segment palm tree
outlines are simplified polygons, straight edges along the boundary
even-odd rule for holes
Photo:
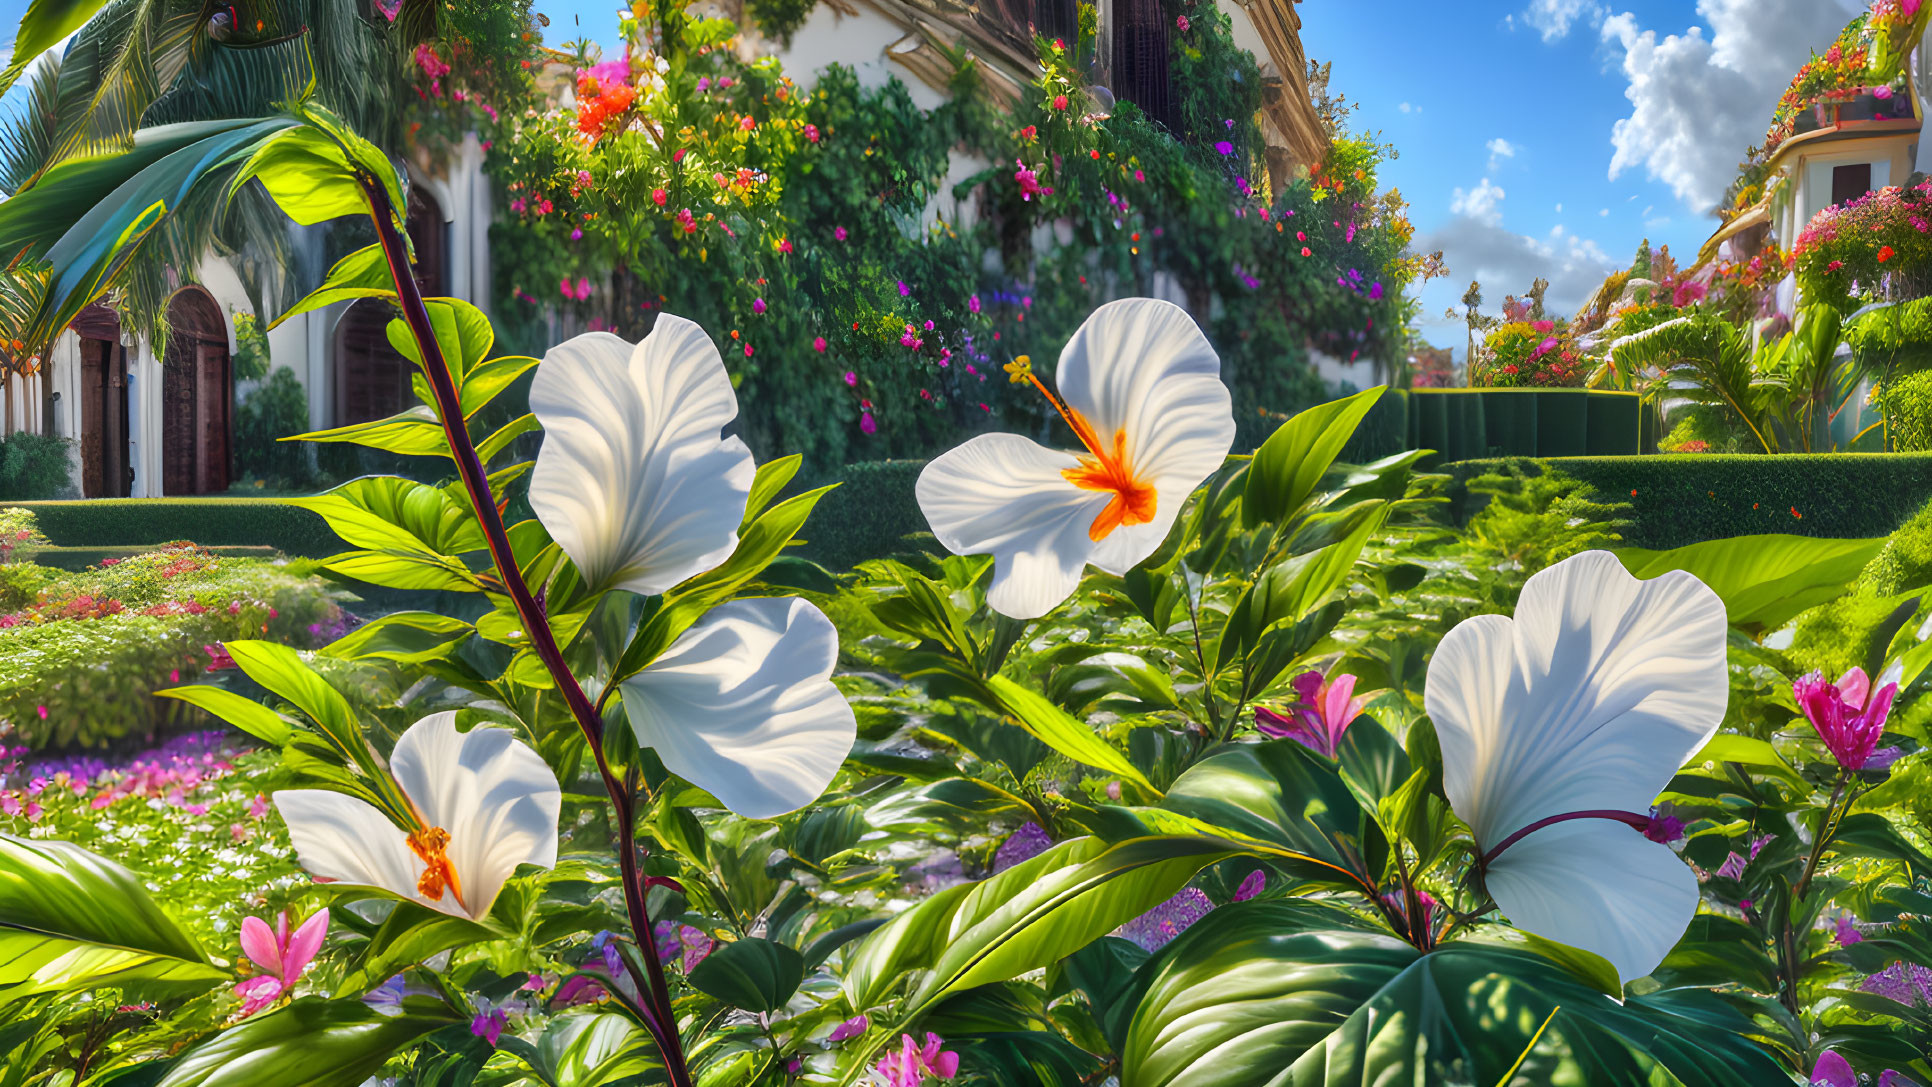
[[[1659,369],[1670,378],[1670,390],[1690,401],[1721,407],[1750,431],[1764,452],[1776,452],[1776,439],[1759,389],[1753,386],[1755,350],[1751,335],[1739,327],[1710,314],[1696,313],[1617,340],[1610,347],[1610,364],[1618,373],[1633,374]]]

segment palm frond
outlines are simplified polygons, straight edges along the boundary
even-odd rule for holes
[[[30,327],[47,296],[53,269],[51,262],[23,259],[0,271],[0,370],[9,373],[32,373],[36,354],[31,345]]]
[[[1699,313],[1669,321],[1614,342],[1611,356],[1633,373],[1653,366],[1671,374],[1674,392],[1689,400],[1724,407],[1751,430],[1767,453],[1774,450],[1775,441],[1766,423],[1764,398],[1766,387],[1754,384],[1753,353],[1746,331],[1714,315]]]
[[[81,30],[67,49],[61,82],[59,126],[52,161],[125,149],[147,108],[180,74],[198,42],[206,42],[204,0],[114,0]]]
[[[58,115],[58,94],[62,60],[59,54],[49,53],[33,70],[25,101],[15,113],[0,123],[0,191],[10,195],[44,169],[49,162],[53,151]]]

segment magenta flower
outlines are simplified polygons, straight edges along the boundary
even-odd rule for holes
[[[1231,156],[1234,152],[1234,147],[1232,143],[1224,140],[1225,141],[1217,141],[1214,146],[1216,151],[1223,156]]]
[[[844,375],[844,380],[848,387],[855,387],[857,380],[855,371],[847,371]],[[816,341],[820,346],[819,349],[823,351],[823,338]]]
[[[1826,1050],[1819,1058],[1811,1074],[1809,1081],[1812,1087],[1859,1087],[1859,1078],[1846,1059],[1834,1051]]]
[[[1028,166],[1022,161],[1016,160],[1017,169],[1013,177],[1020,187],[1023,201],[1029,201],[1034,196],[1051,191],[1040,185],[1036,170]]]
[[[928,1075],[940,1079],[952,1079],[958,1074],[960,1060],[958,1054],[943,1050],[944,1041],[938,1035],[927,1032],[925,1046],[917,1045],[910,1034],[903,1034],[899,1051],[889,1053],[875,1064],[873,1071],[889,1087],[921,1087]]]
[[[1897,683],[1888,684],[1874,694],[1870,694],[1870,681],[1861,668],[1852,667],[1835,684],[1826,681],[1820,672],[1809,673],[1793,683],[1793,694],[1802,712],[1838,763],[1848,771],[1861,771],[1870,764],[1897,691]]]
[[[1257,869],[1242,881],[1232,898],[1236,902],[1248,901],[1259,895],[1266,885],[1265,870]]]
[[[508,1027],[507,1013],[505,1009],[492,1003],[488,998],[478,996],[476,1000],[478,1011],[471,1021],[470,1030],[473,1035],[485,1039],[493,1049],[498,1045],[501,1036]]]
[[[864,1013],[838,1023],[826,1040],[830,1043],[838,1043],[863,1034],[870,1028],[869,1018]]]
[[[249,1016],[272,1004],[289,990],[305,971],[320,949],[328,929],[329,911],[324,907],[290,934],[286,912],[281,913],[273,932],[261,918],[251,916],[243,919],[240,935],[242,953],[262,972],[237,983],[234,992],[244,1000],[241,1016]]]
[[[834,230],[834,239],[841,242],[847,239],[849,232],[842,226],[837,226]]]
[[[873,417],[869,412],[862,413],[859,425],[861,432],[869,436],[876,433],[877,425]]]
[[[803,126],[802,131],[808,141],[815,143],[820,139],[820,133],[816,125],[808,123]]]
[[[982,311],[982,305],[980,300],[976,294],[969,297],[968,304],[969,313],[977,314]]]
[[[1347,728],[1360,716],[1369,696],[1353,696],[1357,678],[1349,674],[1339,675],[1331,684],[1318,671],[1309,671],[1299,675],[1290,683],[1298,696],[1285,715],[1260,706],[1255,710],[1257,730],[1274,739],[1290,739],[1331,758],[1335,757]]]
[[[763,315],[767,310],[767,303],[761,298],[755,298],[752,307],[754,314]]]
[[[1186,33],[1190,28],[1190,22],[1185,14],[1177,16],[1176,25],[1179,30]]]

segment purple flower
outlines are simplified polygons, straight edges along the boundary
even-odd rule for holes
[[[827,1038],[828,1043],[838,1043],[863,1034],[868,1030],[870,1025],[868,1017],[864,1014],[860,1014],[838,1024]]]
[[[678,961],[687,974],[708,956],[714,946],[713,939],[695,927],[666,920],[657,922],[654,928],[655,943],[660,960],[666,966]]]
[[[1158,950],[1212,911],[1214,903],[1197,888],[1187,887],[1166,901],[1117,929],[1115,935],[1128,939],[1150,952]]]
[[[1725,860],[1716,871],[1716,876],[1736,880],[1741,879],[1746,865],[1745,858],[1733,851],[1728,853]]]
[[[755,298],[752,307],[754,314],[763,315],[767,310],[767,303],[761,298]]]
[[[1224,141],[1217,141],[1214,146],[1216,151],[1223,156],[1231,156],[1234,152],[1234,147],[1231,142],[1223,140]]]
[[[1670,806],[1666,804],[1653,807],[1648,822],[1643,831],[1645,839],[1667,845],[1682,839],[1685,835],[1685,823],[1675,816]]]
[[[957,1053],[943,1050],[944,1041],[938,1035],[927,1032],[925,1046],[918,1045],[909,1034],[903,1034],[900,1049],[888,1053],[875,1064],[873,1071],[889,1087],[921,1087],[928,1075],[941,1079],[953,1079],[959,1072],[960,1059]]]
[[[1810,1084],[1814,1087],[1859,1087],[1859,1080],[1855,1072],[1844,1058],[1834,1051],[1828,1050],[1821,1054],[1810,1076]]]
[[[1053,844],[1051,837],[1037,822],[1029,821],[1012,833],[995,852],[993,867],[995,873],[1002,872],[1043,853]]]
[[[1392,890],[1379,897],[1392,916],[1400,919],[1402,924],[1410,928],[1409,938],[1413,939],[1415,926],[1409,917],[1406,896],[1401,890]],[[1429,893],[1418,889],[1415,893],[1421,911],[1420,932],[1426,935],[1434,935],[1435,912],[1440,902]]]
[[[908,284],[901,280],[897,282],[897,288],[901,297],[909,297],[912,292]]]
[[[868,412],[863,412],[859,426],[862,433],[869,435],[876,433],[877,425],[872,415]]]
[[[1855,917],[1849,914],[1842,914],[1835,921],[1835,937],[1840,947],[1848,947],[1862,941],[1864,937],[1857,924]]]
[[[1372,300],[1380,300],[1384,295],[1384,288],[1382,283],[1378,281],[1372,284],[1368,293],[1368,297]]]
[[[1865,769],[1873,756],[1897,691],[1897,683],[1889,684],[1868,698],[1871,683],[1862,669],[1854,666],[1835,683],[1827,682],[1821,672],[1811,672],[1793,683],[1793,694],[1800,708],[1836,761],[1846,770],[1855,772]]]
[[[1347,729],[1361,714],[1368,696],[1353,696],[1357,678],[1350,674],[1340,675],[1331,683],[1324,680],[1320,672],[1310,671],[1298,675],[1291,683],[1298,697],[1285,714],[1257,706],[1255,713],[1257,730],[1274,739],[1291,739],[1330,758],[1334,758]]]
[[[853,371],[847,371],[844,375],[844,381],[850,387],[855,387],[857,382],[856,373]]]
[[[976,314],[980,313],[982,309],[982,305],[980,300],[977,295],[969,296],[968,305],[969,312]]]
[[[1261,893],[1265,887],[1266,879],[1265,872],[1258,868],[1241,882],[1233,897],[1233,901],[1238,902],[1251,900]]]
[[[1899,961],[1882,971],[1868,976],[1860,986],[1862,990],[1910,1007],[1932,1007],[1932,969],[1922,965]]]
[[[479,996],[476,1000],[478,1011],[472,1020],[470,1027],[472,1035],[485,1039],[493,1049],[498,1045],[501,1036],[508,1026],[507,1015],[503,1008],[494,1005],[487,998]]]

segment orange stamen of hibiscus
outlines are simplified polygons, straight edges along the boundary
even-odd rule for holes
[[[449,833],[441,827],[422,826],[408,836],[408,843],[413,852],[426,863],[426,869],[419,880],[418,891],[431,901],[440,901],[446,889],[456,897],[457,902],[465,908],[459,879],[453,865],[448,859],[446,851],[450,838]]]
[[[1090,540],[1102,541],[1118,527],[1150,523],[1155,517],[1158,495],[1153,483],[1137,478],[1129,461],[1126,432],[1116,429],[1110,443],[1105,443],[1081,413],[1066,406],[1032,371],[1029,357],[1021,355],[1005,367],[1013,384],[1030,383],[1042,394],[1068,424],[1087,451],[1077,467],[1064,470],[1062,475],[1078,488],[1113,494],[1112,499],[1089,527]]]

